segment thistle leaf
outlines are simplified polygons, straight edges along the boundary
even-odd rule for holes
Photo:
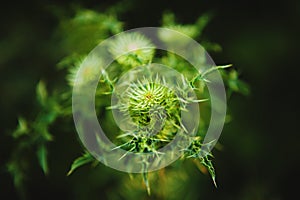
[[[43,144],[39,146],[37,150],[37,155],[39,163],[44,173],[45,174],[47,175],[49,171],[48,168],[48,163],[47,156],[48,152],[46,147],[45,144]]]
[[[29,130],[27,121],[22,117],[19,117],[18,120],[18,126],[14,132],[13,131],[12,135],[14,138],[18,138],[23,135],[28,134]]]
[[[48,95],[45,84],[43,81],[40,81],[37,86],[36,91],[38,101],[41,105],[45,105],[46,103],[46,102]]]
[[[145,172],[141,175],[143,176],[143,180],[146,186],[148,195],[150,196],[151,194],[150,186],[148,178],[148,172]]]
[[[67,176],[71,175],[76,169],[82,166],[95,160],[95,158],[89,153],[88,152],[84,153],[81,157],[79,157],[73,161],[72,166],[71,164],[71,169],[68,171]]]
[[[206,157],[201,157],[200,160],[201,164],[206,167],[211,176],[212,179],[215,186],[216,187],[217,187],[216,180],[216,176],[214,167],[211,161],[208,157],[209,156],[204,156]]]

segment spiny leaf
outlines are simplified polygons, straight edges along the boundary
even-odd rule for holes
[[[37,151],[37,155],[39,163],[44,173],[44,174],[48,174],[48,165],[47,156],[48,152],[46,147],[45,144],[43,144],[39,146]]]
[[[232,64],[227,64],[229,65],[217,66],[213,67],[205,71],[201,74],[200,79],[203,78],[208,74],[212,72],[217,70],[222,69],[228,68],[232,66]]]
[[[210,174],[212,179],[215,186],[216,187],[217,187],[216,180],[216,176],[214,167],[211,161],[208,157],[209,156],[204,156],[206,157],[201,157],[200,160],[201,164],[205,166]]]
[[[146,186],[148,195],[150,196],[151,194],[150,186],[148,178],[148,172],[143,172],[142,177],[143,175],[143,180]]]
[[[222,69],[228,68],[232,66],[232,64],[228,64],[228,65],[219,66],[215,66],[210,68],[196,76],[191,80],[190,84],[194,89],[195,82],[199,80],[202,80],[206,82],[210,82],[209,81],[205,79],[205,76],[212,72]]]
[[[95,160],[95,159],[90,153],[86,152],[80,157],[76,158],[72,164],[71,168],[67,174],[67,176],[71,175],[75,170],[81,166],[91,162]]]

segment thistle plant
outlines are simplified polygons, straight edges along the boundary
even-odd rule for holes
[[[58,69],[67,69],[66,79],[70,87],[56,88],[60,92],[47,93],[44,82],[40,82],[37,88],[37,96],[43,110],[35,120],[19,119],[19,125],[12,136],[19,140],[19,148],[12,155],[12,159],[7,165],[9,171],[14,178],[16,187],[22,188],[25,180],[26,169],[22,163],[14,161],[23,156],[24,150],[31,147],[21,144],[26,143],[37,148],[37,154],[39,162],[45,174],[49,173],[47,161],[47,144],[53,140],[54,136],[48,130],[53,124],[63,121],[65,126],[70,126],[67,121],[72,119],[72,87],[77,83],[84,85],[88,84],[98,78],[97,73],[102,72],[98,83],[102,86],[96,88],[95,107],[100,121],[110,127],[106,132],[117,146],[116,149],[122,149],[132,153],[153,153],[157,159],[162,155],[160,149],[167,146],[179,133],[189,141],[189,146],[180,148],[182,154],[179,162],[190,159],[198,160],[198,164],[205,168],[204,172],[209,172],[216,186],[216,173],[211,160],[213,157],[212,153],[204,152],[205,147],[211,144],[203,142],[209,122],[210,97],[207,87],[208,80],[207,76],[214,71],[220,71],[225,83],[228,93],[239,92],[245,94],[249,92],[245,83],[240,80],[235,69],[227,70],[232,65],[223,65],[214,67],[206,71],[200,72],[191,67],[185,60],[170,52],[160,52],[155,49],[155,44],[145,35],[134,32],[124,34],[109,43],[108,52],[116,60],[105,70],[97,58],[86,61],[86,56],[93,46],[102,41],[108,36],[123,31],[123,23],[116,18],[117,14],[112,10],[105,14],[88,10],[79,12],[73,19],[62,22],[61,30],[71,26],[79,32],[73,31],[71,35],[63,44],[69,56],[65,57],[58,65]],[[183,33],[194,38],[198,38],[209,19],[209,15],[202,15],[195,24],[186,25],[176,24],[174,14],[167,13],[163,17],[163,26]],[[68,175],[72,174],[77,168],[88,163],[99,163],[90,152],[86,151],[83,155],[75,160],[71,166]],[[142,178],[148,194],[150,194],[150,182],[147,170],[149,166],[148,160],[144,160]],[[85,39],[87,33],[83,27],[89,27],[94,32],[89,32],[94,39],[89,43],[77,43],[72,39]],[[169,67],[171,79],[167,76],[168,72],[164,74],[152,67],[154,62],[163,64]],[[177,38],[162,33],[159,38],[168,42],[176,43]],[[199,104],[204,113],[203,117],[193,116],[192,109],[199,109]],[[200,124],[197,130],[191,129],[188,124],[195,121]],[[205,54],[197,55],[199,64],[206,61]],[[217,44],[206,42],[208,49],[216,49]],[[77,76],[80,70],[83,75],[79,80]],[[126,153],[118,159],[126,159]],[[134,72],[126,76],[127,71]],[[173,72],[181,75],[172,76]],[[28,135],[31,131],[36,134]],[[109,105],[113,98],[113,105]],[[85,68],[79,68],[84,64]]]

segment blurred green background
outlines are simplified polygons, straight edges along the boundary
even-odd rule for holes
[[[215,151],[214,161],[217,173],[218,188],[214,188],[207,176],[203,176],[196,168],[188,167],[188,181],[177,191],[186,193],[186,199],[236,199],[240,200],[265,199],[291,199],[297,192],[300,165],[299,158],[299,132],[297,126],[299,120],[297,95],[299,91],[298,76],[299,40],[300,1],[290,1],[280,2],[251,0],[253,1],[191,1],[140,1],[134,0],[122,2],[121,7],[126,6],[128,10],[120,14],[120,20],[124,21],[127,28],[150,26],[159,26],[162,13],[166,11],[174,12],[180,23],[192,23],[204,12],[210,11],[214,16],[202,35],[211,41],[219,43],[222,47],[222,52],[210,54],[217,64],[225,64],[232,63],[241,74],[241,78],[251,86],[251,96],[233,95],[228,105],[232,116],[232,122],[226,125],[220,139],[224,147],[222,151]],[[64,72],[56,70],[55,66],[65,55],[57,29],[61,19],[74,16],[74,8],[80,7],[102,11],[120,1],[94,1],[90,0],[62,1],[38,1],[30,0],[17,3],[12,1],[1,3],[0,21],[1,26],[0,37],[0,119],[1,123],[0,130],[0,199],[18,199],[12,178],[6,171],[5,165],[15,144],[10,134],[17,124],[17,117],[21,115],[33,118],[36,112],[35,87],[39,80],[46,80],[50,89],[63,82]],[[110,194],[121,192],[118,176],[124,174],[101,165],[94,169],[88,166],[83,167],[70,177],[66,176],[70,163],[83,151],[75,132],[64,132],[64,127],[52,127],[55,132],[55,141],[49,144],[49,161],[50,175],[44,176],[36,161],[32,165],[28,174],[27,189],[28,199],[111,199]],[[108,174],[117,174],[109,177]],[[69,125],[73,126],[72,120]]]

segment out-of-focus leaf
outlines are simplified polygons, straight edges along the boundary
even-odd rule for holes
[[[248,85],[244,82],[240,80],[235,80],[237,81],[229,81],[229,85],[232,90],[236,92],[238,92],[244,95],[248,95],[250,94],[250,90]]]
[[[6,164],[7,170],[13,178],[14,185],[18,191],[18,192],[22,192],[24,184],[24,181],[26,177],[26,175],[24,172],[27,168],[28,166],[26,162],[23,162],[25,161],[21,159],[19,160],[12,160]]]
[[[49,131],[45,129],[45,130],[41,132],[41,133],[43,137],[46,141],[52,141],[53,139],[53,137]]]
[[[49,133],[48,128],[48,124],[42,123],[38,121],[34,124],[34,132],[35,132],[45,141],[51,141],[53,140],[53,136]]]
[[[162,17],[162,24],[163,26],[168,25],[174,25],[175,23],[175,15],[173,13],[167,12],[168,13],[164,13],[164,15]]]
[[[238,92],[244,95],[249,95],[250,91],[249,86],[244,82],[240,80],[239,80],[238,76],[238,72],[234,70],[232,70],[229,75],[228,85],[231,90],[235,92]]]
[[[63,42],[61,48],[62,46],[63,51],[70,53],[75,53],[79,55],[85,54],[92,50],[97,44],[113,34],[120,33],[123,29],[123,23],[118,20],[115,15],[112,14],[108,15],[103,13],[99,13],[92,10],[79,10],[74,18],[70,20],[66,20],[61,23],[61,32],[64,38]],[[71,30],[72,34],[69,34]]]
[[[57,65],[57,68],[60,69],[70,68],[79,66],[82,61],[83,61],[86,56],[87,55],[80,55],[75,53],[68,56],[67,56],[60,61]]]
[[[204,14],[198,18],[197,22],[196,20],[196,25],[199,30],[199,31],[201,35],[202,31],[206,26],[212,18],[212,16],[213,18],[212,13],[206,13]]]
[[[55,107],[50,107],[48,108],[52,110],[51,111],[47,113],[46,113],[41,117],[41,121],[46,124],[50,124],[55,121],[56,117],[57,119],[57,115],[58,115]]]
[[[172,13],[165,13],[163,16],[162,23],[162,27],[164,27],[180,32],[189,36],[189,37],[196,38],[201,35],[202,32],[211,18],[211,14],[209,13],[207,13],[203,15],[199,18],[195,24],[188,24],[184,25],[176,23],[175,15]]]
[[[123,23],[117,20],[118,19],[114,16],[110,15],[110,17],[109,15],[105,21],[103,21],[103,27],[109,30],[114,34],[116,34],[122,32],[123,28]]]
[[[72,164],[71,168],[67,174],[68,176],[72,174],[74,171],[75,170],[81,166],[91,162],[95,160],[95,159],[90,153],[86,152],[80,157],[77,158],[77,160],[76,158]]]
[[[37,155],[39,163],[44,173],[44,174],[48,174],[48,163],[47,156],[48,152],[46,147],[45,144],[43,144],[39,146],[37,150]]]
[[[38,84],[36,89],[37,99],[40,104],[44,106],[46,103],[46,102],[48,96],[45,83],[42,81],[41,80]]]
[[[9,173],[13,176],[14,180],[14,185],[17,187],[22,182],[23,178],[22,174],[18,169],[17,165],[13,162],[11,162],[7,164],[7,169]]]
[[[220,44],[212,42],[204,41],[200,44],[205,48],[206,51],[219,52],[223,51],[222,50],[222,46],[221,48]]]
[[[14,138],[18,138],[23,135],[28,134],[29,130],[28,125],[26,121],[23,117],[19,117],[18,122],[18,126],[14,132],[13,131],[12,135]]]

